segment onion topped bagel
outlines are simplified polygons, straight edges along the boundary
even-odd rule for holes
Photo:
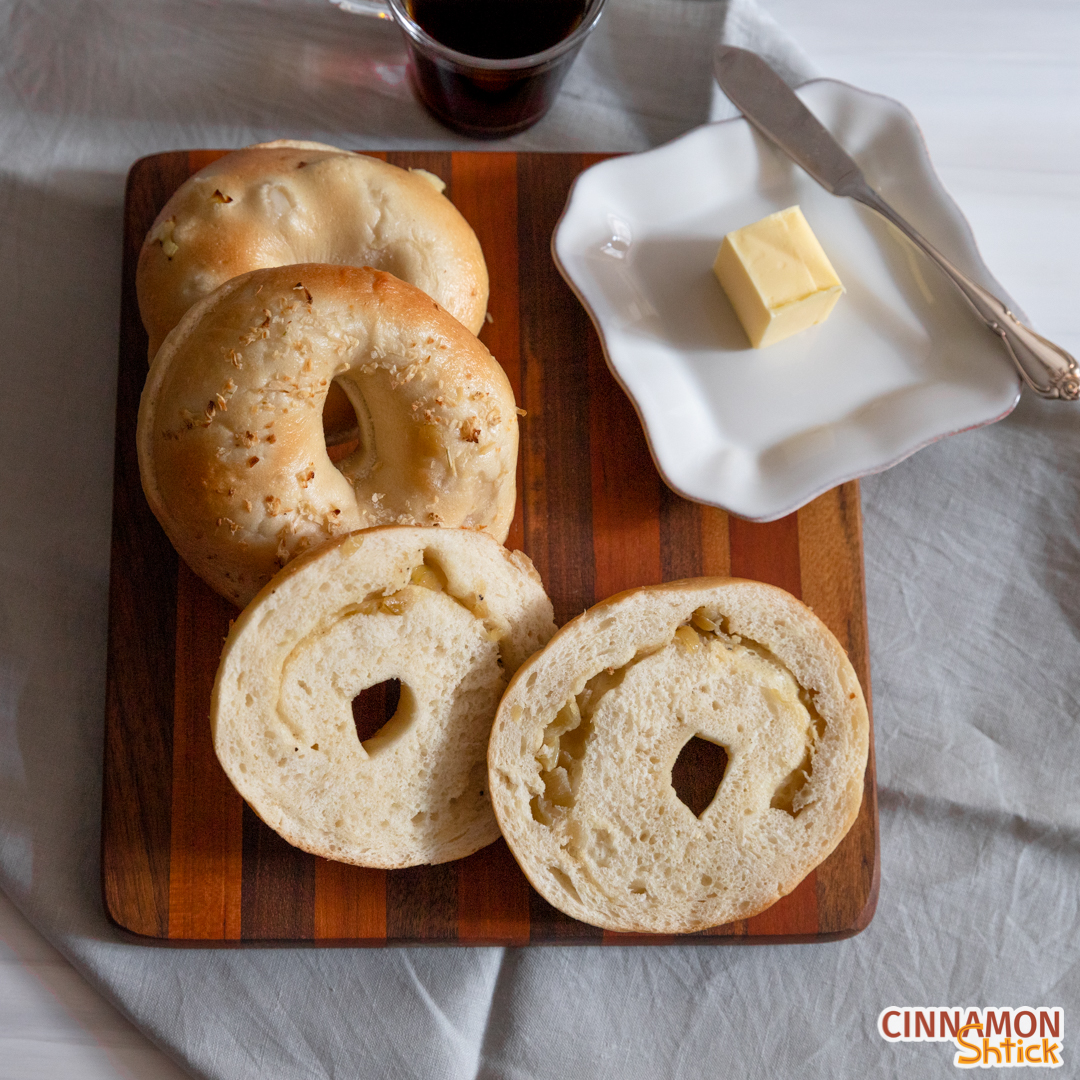
[[[702,579],[632,590],[597,605],[567,625],[519,670],[503,697],[492,733],[488,762],[493,804],[504,837],[530,882],[553,906],[579,920],[612,930],[663,933],[692,932],[756,914],[790,891],[833,850],[858,816],[868,752],[869,715],[854,671],[838,641],[811,611],[788,593],[760,582]],[[694,736],[723,748],[727,758],[718,787],[698,817],[677,795],[672,778],[678,756]]]
[[[188,311],[154,358],[141,399],[137,435],[141,478],[148,502],[177,550],[198,575],[241,607],[295,554],[355,529],[385,524],[464,526],[505,540],[514,510],[518,428],[514,397],[504,371],[476,338],[421,290],[371,268],[301,265],[260,270],[232,279]],[[333,380],[345,391],[356,413],[358,447],[334,465],[328,455],[322,428],[322,409]]]
[[[211,721],[216,753],[230,780],[259,816],[290,843],[323,857],[373,867],[396,868],[461,858],[497,839],[498,829],[489,800],[485,756],[492,719],[509,675],[553,634],[552,606],[529,559],[483,535],[464,530],[387,527],[358,532],[322,547],[285,568],[234,623],[224,648],[212,698]],[[360,691],[391,680],[400,681],[400,702],[392,718],[361,744],[350,705]]]
[[[426,292],[476,334],[486,315],[489,279],[476,235],[455,207],[426,176],[323,144],[282,140],[231,152],[194,174],[173,194],[155,220],[140,253],[136,279],[140,313],[148,333],[150,359],[187,309],[232,277],[259,268],[298,263],[324,263],[375,267],[389,272]]]

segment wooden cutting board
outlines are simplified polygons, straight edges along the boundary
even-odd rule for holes
[[[176,186],[219,155],[218,151],[164,153],[138,161],[129,173],[126,198],[116,437],[102,831],[103,894],[108,917],[133,934],[174,944],[291,943],[362,945],[407,944],[671,943],[673,937],[613,934],[581,924],[552,909],[528,884],[501,841],[460,862],[396,871],[363,869],[325,861],[292,848],[261,822],[233,790],[214,757],[208,721],[209,699],[223,638],[236,611],[192,574],[176,555],[142,498],[135,447],[135,426],[148,349],[133,287],[139,247],[155,216]],[[491,321],[480,335],[506,370],[523,408],[518,510],[507,544],[528,552],[546,584],[559,625],[598,600],[629,587],[695,576],[728,574],[777,583],[810,604],[846,648],[870,698],[858,485],[847,483],[776,523],[754,525],[684,500],[664,486],[650,458],[635,411],[608,371],[591,322],[551,262],[550,237],[574,177],[600,156],[461,152],[378,154],[396,165],[425,168],[449,181],[447,192],[479,235],[491,273]],[[758,916],[684,938],[699,943],[824,941],[850,936],[867,926],[876,906],[879,872],[876,790],[872,742],[859,819],[836,851],[791,894]],[[710,777],[691,763],[685,783],[707,784]]]

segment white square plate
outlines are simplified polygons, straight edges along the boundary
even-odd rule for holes
[[[662,147],[600,163],[577,178],[553,238],[554,259],[597,326],[608,364],[638,410],[656,464],[668,485],[685,496],[760,522],[782,517],[839,483],[889,467],[937,438],[1001,419],[1015,407],[1022,385],[996,337],[976,318],[947,279],[890,226],[853,200],[833,197],[740,118],[701,127]],[[861,166],[873,186],[964,271],[1022,315],[983,263],[967,222],[939,182],[914,119],[899,103],[828,79],[802,86],[799,96]],[[725,233],[795,203],[800,205],[847,290],[826,323],[762,350],[752,349],[710,268]]]

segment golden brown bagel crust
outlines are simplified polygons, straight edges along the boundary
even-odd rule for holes
[[[192,569],[220,593],[242,607],[293,555],[354,529],[386,524],[464,526],[505,540],[514,511],[518,428],[513,394],[503,369],[472,334],[417,288],[370,268],[300,265],[259,270],[233,279],[192,307],[155,356],[142,396],[137,436],[141,476],[146,497],[173,544]],[[320,418],[332,379],[342,387],[355,405],[361,436],[360,446],[334,466],[327,453]]]
[[[551,604],[529,559],[481,534],[465,530],[397,527],[364,530],[325,545],[285,567],[235,621],[224,648],[211,702],[211,728],[217,755],[231,781],[260,817],[292,844],[325,858],[390,869],[464,857],[499,837],[487,789],[485,756],[492,719],[509,675],[555,632]],[[350,703],[361,690],[395,679],[400,681],[400,702],[392,720],[361,744]]]
[[[836,847],[859,813],[868,751],[869,716],[855,672],[838,641],[810,610],[785,591],[761,583],[729,579],[699,579],[631,590],[600,603],[562,628],[543,650],[521,667],[504,694],[489,744],[489,777],[495,813],[510,849],[532,884],[553,906],[579,920],[619,932],[688,933],[756,914],[790,891]],[[716,793],[699,818],[679,799],[672,785],[672,768],[682,748],[695,735],[724,747],[729,760]]]
[[[136,279],[140,312],[148,334],[151,360],[167,334],[193,304],[231,278],[254,269],[297,263],[325,263],[375,267],[389,272],[428,293],[475,334],[483,326],[488,296],[488,277],[482,252],[472,229],[449,200],[423,175],[324,144],[283,140],[228,153],[191,177],[174,193],[155,220],[141,250]]]

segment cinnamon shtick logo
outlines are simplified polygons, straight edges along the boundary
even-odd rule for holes
[[[972,1007],[906,1007],[892,1006],[882,1010],[878,1018],[878,1033],[888,1042],[945,1042],[957,1047],[952,1063],[958,1068],[1031,1067],[1056,1068],[1063,1064],[1064,1010],[1060,1007],[1001,1007],[980,1009]]]

